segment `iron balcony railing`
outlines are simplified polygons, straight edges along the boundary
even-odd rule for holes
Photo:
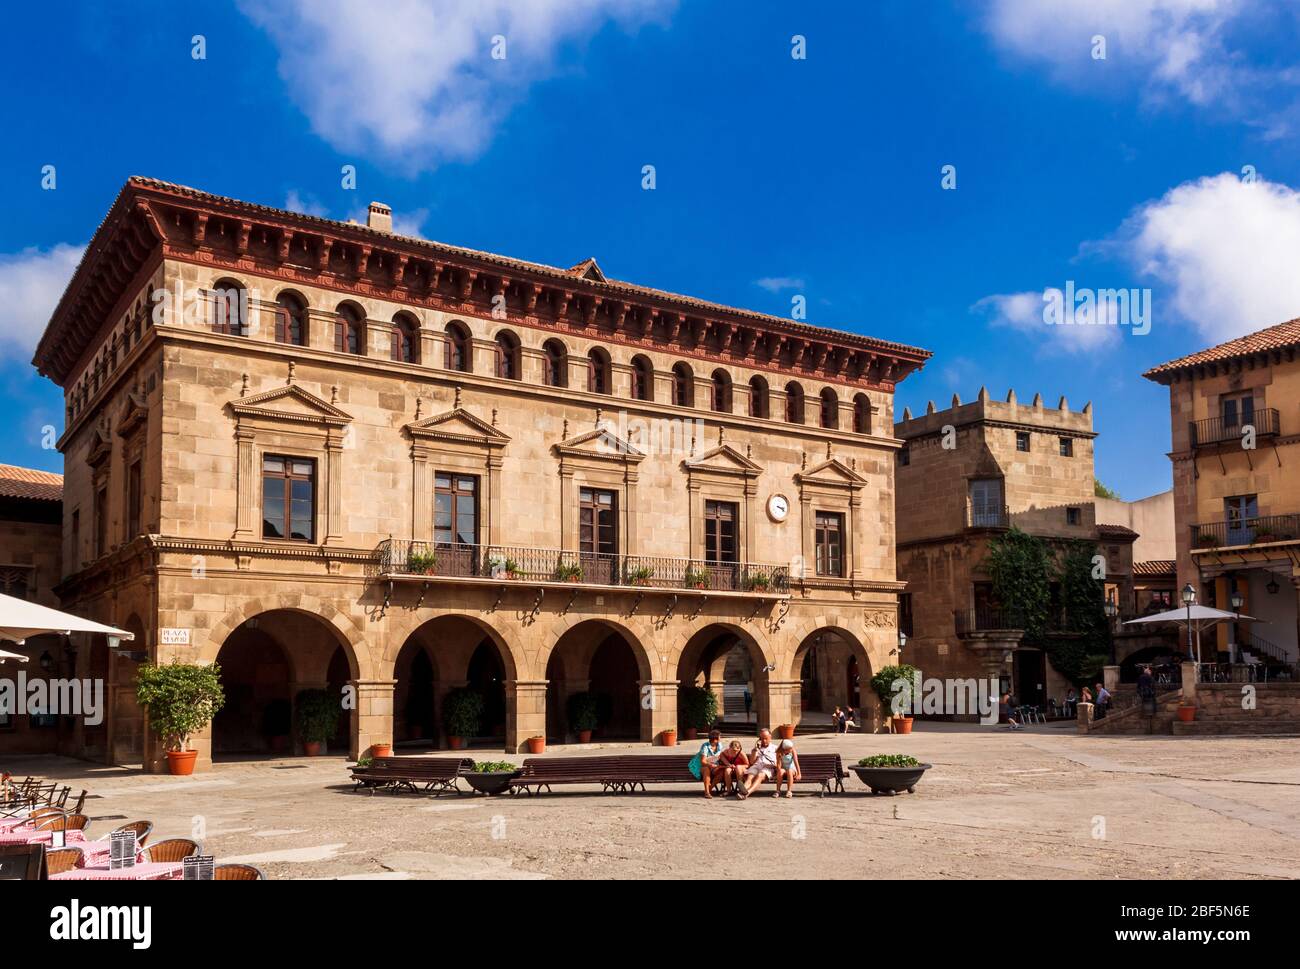
[[[1250,428],[1256,437],[1275,436],[1279,433],[1279,412],[1275,409],[1267,409],[1254,410],[1252,415],[1240,417],[1228,423],[1222,418],[1214,418],[1189,423],[1192,448],[1230,441],[1240,441]]]
[[[377,553],[381,575],[421,575],[445,578],[485,578],[503,581],[552,582],[673,590],[735,592],[784,595],[789,593],[790,570],[787,566],[747,563],[732,563],[692,559],[583,552],[521,546],[446,544],[392,539],[380,543]]]
[[[1014,630],[1023,630],[1024,622],[1016,610],[997,607],[983,606],[968,610],[954,610],[954,618],[957,634],[963,636],[978,632]]]
[[[1295,664],[1235,663],[1223,663],[1211,662],[1198,664],[1198,681],[1204,683],[1241,683],[1264,682],[1291,683],[1300,682],[1300,665]]]
[[[1289,515],[1248,518],[1202,524],[1192,525],[1192,545],[1194,549],[1206,549],[1252,545],[1295,540],[1300,536],[1300,515]]]
[[[969,502],[967,506],[967,527],[974,528],[1008,528],[1010,523],[1009,508],[1004,504],[999,504],[980,502]]]

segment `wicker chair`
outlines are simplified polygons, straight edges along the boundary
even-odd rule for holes
[[[34,824],[38,819],[65,814],[63,810],[54,807],[41,807],[33,809],[28,815],[28,817]]]
[[[153,831],[153,826],[152,822],[145,820],[128,823],[120,826],[99,840],[109,840],[112,833],[123,831],[133,831],[136,835],[138,847],[143,848],[149,835]]]
[[[37,831],[49,830],[61,830],[65,831],[78,830],[83,830],[89,825],[89,818],[83,814],[76,814],[64,815],[60,814],[43,819],[36,827]]]
[[[195,841],[183,838],[174,838],[155,843],[146,849],[147,859],[152,862],[179,862],[188,857],[201,854],[201,845]]]
[[[66,847],[61,849],[47,850],[46,855],[46,862],[47,872],[51,875],[69,871],[82,866],[83,857],[81,849],[74,847]]]
[[[234,864],[215,865],[214,872],[214,880],[265,880],[263,873],[257,868],[250,865]]]

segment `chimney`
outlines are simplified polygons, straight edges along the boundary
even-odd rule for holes
[[[390,206],[382,202],[372,201],[368,208],[367,225],[371,228],[391,233],[393,229],[392,210]]]

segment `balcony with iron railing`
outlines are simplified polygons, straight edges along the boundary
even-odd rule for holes
[[[966,509],[966,528],[1007,529],[1010,525],[1010,517],[1008,505],[983,502],[972,502],[968,501]]]
[[[982,606],[973,609],[963,610],[955,610],[953,614],[957,635],[963,637],[978,633],[1014,631],[1023,631],[1025,624],[1022,617],[1017,610],[990,606]]]
[[[693,593],[736,593],[780,598],[789,594],[790,574],[788,566],[740,562],[735,563],[670,557],[593,553],[533,547],[494,545],[448,545],[417,541],[390,539],[380,543],[376,551],[378,570],[382,577],[471,581],[517,582],[536,585],[553,583]]]
[[[1193,448],[1228,442],[1239,442],[1248,431],[1252,431],[1256,438],[1275,436],[1279,434],[1279,412],[1275,409],[1265,408],[1256,410],[1249,416],[1227,421],[1223,418],[1213,418],[1189,423],[1190,441]]]
[[[1192,550],[1206,550],[1222,548],[1251,546],[1282,542],[1292,542],[1300,538],[1300,514],[1250,518],[1191,525]]]

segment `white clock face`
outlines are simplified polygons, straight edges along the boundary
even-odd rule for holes
[[[778,494],[770,497],[768,501],[768,514],[775,521],[780,522],[785,520],[789,511],[789,503],[787,498],[783,495]]]

